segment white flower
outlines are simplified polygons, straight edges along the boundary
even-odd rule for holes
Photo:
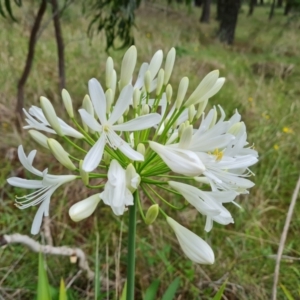
[[[169,185],[178,192],[192,205],[202,214],[207,216],[205,230],[210,231],[212,227],[212,220],[223,225],[226,225],[230,223],[234,223],[233,219],[230,213],[222,204],[223,203],[233,202],[238,193],[231,191],[221,191],[205,192],[191,185],[172,181],[168,181]]]
[[[102,199],[105,204],[110,206],[115,214],[116,215],[123,215],[124,211],[126,210],[126,206],[133,205],[133,196],[130,191],[126,186],[126,172],[116,160],[112,160],[108,172],[108,180],[105,186],[104,191],[100,194],[100,198]]]
[[[184,252],[189,259],[196,263],[203,264],[213,264],[215,260],[213,251],[209,245],[205,241],[195,234],[175,221],[175,220],[167,216],[167,221],[174,231],[181,247]]]
[[[89,114],[84,109],[80,109],[79,112],[84,122],[92,129],[102,134],[95,144],[89,151],[84,159],[83,168],[86,172],[90,172],[96,168],[101,160],[106,142],[114,149],[118,149],[126,155],[130,159],[139,161],[143,161],[145,157],[130,147],[130,145],[123,140],[115,131],[133,131],[142,130],[153,126],[160,122],[161,116],[158,114],[150,114],[136,118],[125,123],[114,125],[120,118],[128,107],[132,98],[133,89],[131,85],[125,86],[122,90],[113,111],[107,120],[106,114],[106,98],[100,83],[95,79],[91,79],[89,82],[89,90],[95,111],[100,121],[101,125]]]
[[[35,106],[31,106],[30,110],[29,108],[29,114],[24,108],[23,110],[27,118],[25,119],[28,125],[27,125],[22,128],[27,129],[34,129],[44,131],[50,133],[56,134],[55,130],[52,129],[43,112],[41,108]],[[84,136],[79,132],[70,126],[61,119],[57,117],[59,125],[63,134],[64,135],[69,136],[80,139]]]
[[[36,234],[39,232],[42,221],[43,216],[49,216],[49,211],[50,199],[52,195],[58,187],[65,183],[69,182],[77,178],[75,175],[53,175],[47,174],[47,168],[42,172],[36,169],[32,165],[33,161],[36,154],[36,150],[31,151],[26,158],[22,144],[18,148],[18,156],[20,161],[24,167],[30,172],[42,178],[42,180],[29,180],[21,178],[16,177],[12,177],[6,180],[8,183],[13,186],[29,189],[37,189],[36,191],[28,195],[20,197],[17,197],[16,206],[21,209],[36,205],[41,204],[34,218],[31,229],[31,234]]]
[[[90,216],[95,210],[97,206],[101,199],[100,198],[100,194],[96,194],[78,202],[71,206],[69,210],[69,214],[71,219],[76,222],[80,221]]]
[[[203,173],[205,169],[204,165],[199,158],[194,152],[184,149],[177,147],[173,147],[170,145],[165,146],[155,142],[149,140],[149,144],[153,151],[155,151],[162,159],[170,169],[174,172],[188,176],[197,176]]]

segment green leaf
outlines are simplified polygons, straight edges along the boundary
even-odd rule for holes
[[[51,300],[50,292],[50,288],[48,280],[47,273],[44,266],[44,261],[42,253],[40,251],[39,257],[38,276],[37,298],[37,300]]]
[[[226,286],[227,284],[227,279],[222,285],[221,287],[214,297],[213,300],[221,300]]]
[[[127,281],[126,279],[123,289],[122,294],[120,300],[126,300],[127,288]]]
[[[147,289],[145,295],[144,300],[153,300],[157,299],[156,295],[160,284],[160,280],[158,279],[157,279],[153,281]]]
[[[2,16],[2,17],[6,18],[6,16],[3,9],[1,2],[1,0],[0,1],[0,13]]]
[[[170,300],[174,299],[177,289],[178,290],[180,283],[180,277],[176,277],[178,278],[175,278],[173,282],[170,284],[168,288],[164,294],[162,298],[162,300]]]
[[[13,15],[12,11],[11,6],[10,0],[5,0],[5,6],[8,13],[12,20],[17,22],[17,21]]]
[[[285,295],[288,300],[295,300],[295,299],[283,284],[280,284],[280,286],[283,291]]]
[[[61,278],[60,285],[59,300],[67,300],[67,296],[65,284],[63,278]]]

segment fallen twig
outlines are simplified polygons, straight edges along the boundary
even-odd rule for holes
[[[296,186],[294,190],[292,198],[287,215],[284,226],[281,236],[280,242],[277,254],[275,269],[272,296],[272,300],[276,300],[277,296],[277,289],[279,274],[280,267],[280,263],[288,231],[292,216],[296,202],[299,193],[300,187],[300,175],[299,177]]]
[[[42,245],[37,242],[28,236],[19,234],[13,234],[11,235],[4,235],[0,237],[0,246],[16,243],[25,245],[33,251],[36,252],[41,252],[46,254],[66,256],[73,257],[75,256],[79,260],[78,264],[79,268],[87,272],[88,279],[94,279],[94,273],[89,267],[85,253],[79,248],[72,248],[65,246],[60,247],[56,247],[49,245]]]

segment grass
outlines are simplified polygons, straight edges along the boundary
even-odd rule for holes
[[[278,244],[291,197],[300,169],[300,140],[299,136],[300,88],[300,44],[296,42],[298,38],[299,21],[290,22],[277,10],[273,20],[268,22],[268,7],[257,7],[252,17],[246,17],[247,7],[243,7],[237,26],[235,46],[230,47],[222,45],[216,40],[215,35],[218,25],[213,18],[210,24],[198,24],[200,10],[195,8],[190,12],[180,6],[173,7],[167,12],[158,9],[149,4],[143,4],[137,14],[137,27],[135,35],[139,63],[148,61],[156,50],[161,49],[166,53],[170,47],[175,46],[177,50],[177,59],[171,82],[176,86],[184,75],[190,78],[190,91],[194,89],[205,73],[218,68],[227,81],[221,92],[210,100],[210,106],[221,104],[229,116],[236,107],[242,115],[248,129],[250,142],[254,144],[260,155],[260,162],[253,168],[256,185],[247,196],[240,197],[239,202],[243,207],[242,211],[233,206],[229,206],[236,223],[226,227],[215,224],[211,234],[204,234],[204,219],[196,214],[192,208],[176,215],[170,212],[180,222],[211,242],[216,255],[216,263],[212,266],[194,265],[184,257],[171,230],[161,218],[152,225],[147,227],[140,220],[138,224],[137,265],[137,300],[144,293],[153,280],[158,278],[161,282],[159,293],[160,297],[176,276],[181,276],[181,286],[175,299],[209,299],[228,277],[228,283],[225,294],[228,299],[269,299],[271,294],[275,261],[271,256],[277,253]],[[22,71],[33,14],[32,7],[24,6],[16,14],[20,23],[14,24],[0,18],[1,27],[0,36],[1,49],[0,96],[1,147],[2,151],[0,181],[1,190],[0,207],[0,235],[18,232],[28,235],[36,207],[22,211],[15,209],[13,199],[15,194],[22,195],[24,190],[10,188],[4,179],[15,174],[29,178],[20,167],[14,150],[21,142],[27,151],[36,147],[25,132],[18,134],[12,123],[16,94],[16,83]],[[99,232],[101,290],[105,298],[114,299],[117,292],[120,296],[124,282],[126,267],[127,216],[115,218],[108,207],[101,206],[94,215],[87,220],[75,224],[68,218],[68,209],[71,204],[86,197],[88,192],[78,182],[62,188],[54,194],[51,207],[52,231],[55,245],[72,245],[81,247],[88,255],[91,266],[95,266],[96,233]],[[103,81],[106,57],[103,33],[91,41],[86,37],[87,19],[81,16],[81,9],[74,4],[66,12],[62,21],[66,50],[67,87],[72,96],[76,109],[80,107],[83,97],[87,91],[87,80],[94,76]],[[21,246],[15,245],[0,249],[0,294],[3,299],[32,299],[36,291],[38,263],[38,256]],[[25,108],[38,103],[39,96],[43,95],[54,101],[59,114],[63,116],[61,100],[58,85],[55,45],[52,26],[45,27],[37,45],[35,62],[26,86]],[[57,287],[62,276],[67,283],[77,274],[77,267],[64,258],[47,256],[50,284]],[[298,261],[284,258],[281,263],[280,282],[296,299],[300,289]],[[300,228],[300,207],[296,207],[283,254],[295,258],[300,256],[299,232]],[[82,274],[72,283],[71,290],[74,299],[93,299],[93,284]],[[55,174],[66,172],[39,147],[36,162],[40,169],[47,167]],[[114,59],[118,72],[123,51],[109,53]],[[286,74],[285,70],[291,63],[294,67],[291,74]],[[278,299],[284,299],[283,292],[279,289]],[[37,236],[38,240],[43,241],[43,236]]]

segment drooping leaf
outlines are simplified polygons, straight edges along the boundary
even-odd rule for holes
[[[178,277],[173,280],[173,281],[169,286],[164,294],[162,298],[162,300],[170,300],[174,299],[176,293],[179,287],[180,283],[180,277]]]
[[[46,272],[44,264],[43,254],[40,251],[39,257],[38,276],[37,298],[37,300],[51,300],[50,292],[50,288],[48,280],[47,272]]]
[[[156,295],[160,284],[160,280],[158,279],[157,279],[153,281],[147,289],[145,295],[144,300],[155,300],[157,299]]]
[[[13,21],[17,22],[17,21],[13,15],[11,7],[11,3],[9,2],[12,0],[5,0],[5,6],[7,11],[9,15]]]

